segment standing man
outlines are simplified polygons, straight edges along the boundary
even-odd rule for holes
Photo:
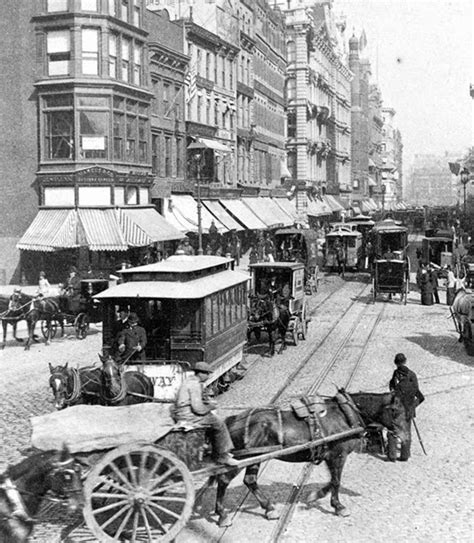
[[[194,374],[187,378],[179,388],[172,415],[176,422],[183,422],[192,423],[198,426],[211,427],[212,431],[212,447],[216,462],[230,466],[235,466],[239,463],[232,456],[230,452],[234,447],[233,443],[225,422],[214,413],[215,403],[209,400],[205,394],[203,383],[209,378],[209,374],[212,373],[211,367],[205,362],[197,362],[194,368]]]
[[[136,313],[133,312],[128,315],[128,326],[120,332],[117,339],[118,349],[122,363],[126,360],[145,360],[145,348],[147,343],[147,339],[145,329],[138,325],[138,317]]]
[[[429,270],[429,276],[432,288],[433,295],[434,299],[434,302],[438,304],[440,303],[438,291],[438,273],[437,269],[430,265]]]
[[[415,408],[425,400],[424,396],[420,391],[416,374],[406,366],[406,356],[402,353],[397,353],[394,360],[396,367],[389,385],[391,391],[398,395],[405,409],[407,423],[407,434],[401,442],[400,461],[406,461],[410,458],[411,440],[411,424],[416,415]],[[389,432],[388,439],[388,454],[389,460],[396,461],[396,455],[397,449],[396,444],[397,436]]]
[[[446,305],[451,306],[454,300],[455,296],[456,278],[454,273],[450,265],[447,266],[446,289]]]

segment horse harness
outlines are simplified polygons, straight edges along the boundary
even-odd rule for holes
[[[64,399],[66,404],[70,405],[75,402],[80,398],[81,394],[81,381],[80,377],[79,370],[75,368],[69,368],[72,375],[72,379],[73,385],[70,395],[68,395],[67,380],[65,388]],[[50,381],[54,379],[61,378],[65,373],[56,372],[51,374]],[[66,374],[66,379],[68,377]]]

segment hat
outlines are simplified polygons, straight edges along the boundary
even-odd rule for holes
[[[133,312],[129,314],[128,321],[131,324],[138,323],[139,320],[137,314]]]
[[[404,364],[406,361],[407,360],[405,355],[403,353],[399,353],[395,355],[394,363],[397,365]]]
[[[16,293],[21,293],[22,291],[23,290],[19,287],[15,287],[13,292]]]
[[[71,266],[69,271],[71,272],[69,273],[75,272],[75,273],[77,272],[77,268],[75,266]]]
[[[208,363],[204,362],[197,362],[193,369],[197,373],[199,372],[204,373],[208,373],[208,374],[212,373],[212,371],[211,367]]]

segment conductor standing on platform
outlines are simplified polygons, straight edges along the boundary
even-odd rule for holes
[[[138,359],[143,360],[145,359],[145,348],[147,343],[147,339],[145,329],[138,325],[138,314],[131,312],[128,318],[128,326],[120,332],[117,339],[118,349],[121,359],[121,361]]]

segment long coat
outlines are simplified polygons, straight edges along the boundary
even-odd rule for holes
[[[405,366],[395,369],[389,385],[391,391],[395,391],[400,397],[406,411],[407,420],[410,420],[415,417],[415,408],[425,400],[424,396],[419,389],[419,386],[416,374]]]
[[[145,360],[145,348],[147,343],[147,339],[145,329],[139,325],[126,328],[119,333],[117,340],[118,346],[124,345],[125,349],[121,355],[123,360],[128,358],[129,360],[138,359]],[[138,346],[142,347],[140,351],[135,351]]]

